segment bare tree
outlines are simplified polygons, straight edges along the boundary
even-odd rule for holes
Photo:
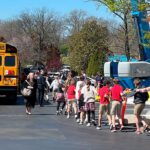
[[[24,33],[31,41],[33,50],[35,53],[36,54],[35,57],[37,60],[37,61],[41,61],[45,63],[47,55],[47,51],[53,46],[58,47],[61,36],[61,27],[62,25],[58,18],[53,12],[49,12],[49,11],[45,9],[40,9],[42,10],[38,10],[33,13],[25,12],[20,15],[19,22],[20,26],[22,29]]]
[[[66,26],[66,30],[67,30],[69,34],[73,34],[80,31],[83,25],[84,25],[87,18],[87,13],[85,11],[81,10],[73,10],[65,19]]]

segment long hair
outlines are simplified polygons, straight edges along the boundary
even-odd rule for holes
[[[87,91],[90,91],[90,88],[91,82],[92,81],[88,80],[86,82],[87,87]]]

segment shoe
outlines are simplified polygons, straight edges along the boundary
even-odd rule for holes
[[[119,130],[121,131],[125,128],[123,127],[125,126],[121,125]]]
[[[89,123],[88,122],[86,126],[89,127],[92,125]]]
[[[144,130],[144,132],[149,132],[150,131],[150,127],[149,129],[148,125],[144,125],[146,126],[143,126]]]
[[[115,127],[113,127],[111,131],[113,133],[117,131]]]
[[[70,115],[67,115],[67,119],[71,118],[70,117]]]
[[[77,119],[76,122],[79,123],[80,121],[80,119]]]
[[[77,119],[77,117],[79,116],[75,115],[75,119]]]
[[[142,132],[137,130],[136,131],[135,133],[138,135],[142,134]]]
[[[85,118],[84,123],[85,124],[89,123],[88,122]]]
[[[113,125],[111,123],[110,125],[110,130],[114,129],[113,128]]]
[[[92,123],[95,127],[97,125],[95,120],[92,120]]]
[[[59,114],[63,114],[63,110],[61,109],[59,112]]]
[[[59,111],[56,111],[56,115],[59,115]]]
[[[83,122],[79,122],[79,125],[83,125]]]
[[[101,130],[101,126],[97,126],[96,128],[97,130]]]
[[[26,114],[28,114],[29,113],[26,109]]]
[[[65,109],[64,115],[67,115],[67,111]]]
[[[31,112],[28,112],[28,115],[31,115]]]

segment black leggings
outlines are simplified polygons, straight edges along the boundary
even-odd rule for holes
[[[92,122],[91,121],[91,113],[92,115],[92,120],[96,121],[95,120],[95,111],[89,111],[91,110],[87,111],[88,119],[88,123]]]
[[[63,101],[57,101],[57,111],[59,111],[59,108],[62,102],[62,110],[63,110],[66,104],[66,102],[65,101],[61,102]]]

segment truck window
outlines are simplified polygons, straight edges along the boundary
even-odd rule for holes
[[[15,66],[15,56],[6,56],[5,59],[5,66]]]

